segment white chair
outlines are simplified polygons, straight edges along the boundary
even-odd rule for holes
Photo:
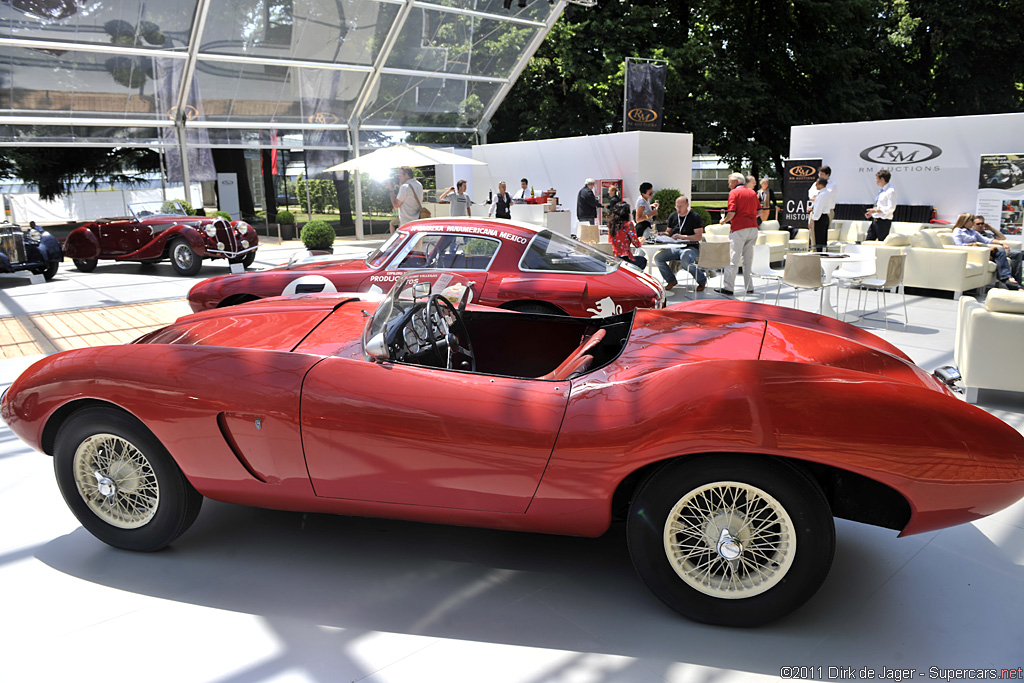
[[[878,303],[878,293],[881,292],[882,305],[881,309],[884,319],[886,331],[888,329],[888,321],[886,297],[886,291],[890,288],[897,288],[903,295],[904,318],[903,325],[905,330],[908,322],[905,291],[902,285],[907,254],[896,254],[889,257],[886,278],[863,278],[860,283],[862,288],[874,289],[876,293],[876,307]],[[860,308],[860,292],[858,298],[858,311]]]
[[[845,319],[845,314],[848,309],[850,293],[855,284],[859,285],[864,279],[874,276],[876,271],[875,247],[870,245],[862,245],[844,244],[842,253],[857,254],[867,258],[863,261],[856,261],[844,264],[833,272],[832,277],[840,283],[845,282],[847,291],[846,301],[841,319]]]
[[[823,297],[826,289],[836,285],[835,281],[824,284],[820,253],[791,253],[787,257],[782,277],[779,282],[776,300],[777,306],[783,282],[796,290],[796,307],[799,308],[799,293],[801,289],[821,290],[819,308],[823,308]]]
[[[751,276],[770,281],[779,281],[782,277],[784,271],[770,268],[771,248],[769,244],[759,244],[754,246],[752,268]],[[766,297],[766,289],[763,293],[763,301]]]
[[[988,291],[984,305],[971,296],[960,297],[954,352],[954,358],[961,375],[966,392],[965,398],[970,403],[977,403],[979,388],[1019,392],[1024,390],[1024,365],[1014,360],[1008,361],[1007,350],[1013,347],[1024,335],[1024,291],[993,290]]]
[[[716,242],[701,241],[700,243],[698,259],[696,265],[704,270],[721,275],[724,283],[724,271],[730,264],[729,254],[730,248],[730,242],[726,241]]]

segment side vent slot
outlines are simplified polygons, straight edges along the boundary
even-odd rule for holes
[[[237,444],[228,427],[226,417],[224,413],[219,413],[217,417],[217,423],[223,438],[228,446],[239,462],[252,477],[263,483],[268,483],[265,477],[259,474],[250,464],[242,454]]]

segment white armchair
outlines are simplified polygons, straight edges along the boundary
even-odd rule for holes
[[[969,296],[960,297],[954,354],[954,358],[961,375],[968,403],[976,403],[979,388],[1011,391],[1021,391],[1024,387],[1024,366],[1006,352],[1015,348],[1024,336],[1024,291],[996,290],[989,291],[984,304]]]

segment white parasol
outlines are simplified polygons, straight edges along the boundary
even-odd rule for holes
[[[395,168],[405,166],[414,167],[436,165],[487,165],[485,162],[424,146],[401,143],[378,149],[364,156],[357,157],[326,169],[327,172],[352,171],[358,169],[364,171]]]

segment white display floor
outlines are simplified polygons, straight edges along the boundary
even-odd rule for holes
[[[4,595],[0,634],[0,681],[262,682],[267,681],[497,683],[715,682],[776,679],[791,667],[811,667],[818,680],[840,680],[840,667],[869,668],[881,679],[885,669],[914,669],[914,680],[931,680],[929,669],[1014,669],[1024,665],[1024,503],[977,523],[901,539],[890,531],[838,520],[836,562],[822,590],[796,614],[770,626],[746,631],[693,624],[666,608],[643,586],[631,568],[621,525],[597,539],[579,539],[253,509],[206,501],[197,523],[168,550],[148,555],[119,551],[100,543],[78,525],[58,493],[49,458],[29,450],[4,427],[0,427],[0,582]],[[911,296],[909,329],[893,323],[885,335],[928,369],[951,362],[956,302]],[[89,274],[90,291],[115,303],[181,296],[197,279],[142,275],[134,272]],[[27,292],[24,288],[0,287],[0,304],[33,312],[86,300],[82,293]],[[1024,430],[1024,395],[982,391],[981,406]],[[33,359],[0,360],[0,382],[6,387]],[[58,278],[79,279],[66,263]],[[1020,339],[1006,353],[1015,359]]]

